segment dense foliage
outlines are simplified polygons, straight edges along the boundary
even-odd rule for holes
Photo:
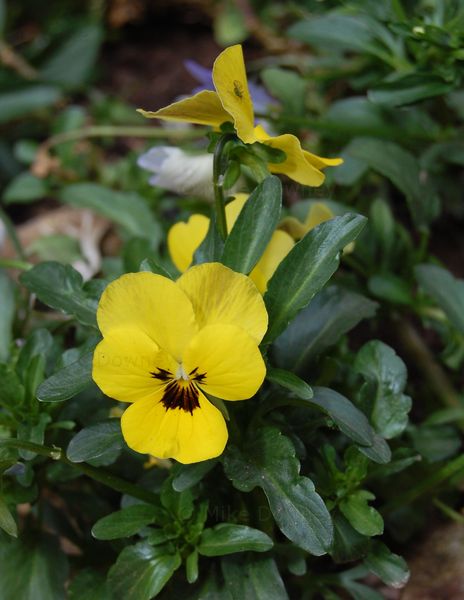
[[[343,157],[343,164],[325,169],[326,181],[319,187],[306,187],[284,176],[285,151],[263,142],[243,143],[231,124],[212,132],[206,127],[158,126],[143,119],[120,91],[104,91],[101,57],[108,63],[113,50],[133,28],[150,27],[148,7],[143,21],[115,30],[115,3],[49,2],[46,9],[33,2],[0,3],[0,118],[4,131],[0,145],[1,220],[4,251],[0,260],[0,600],[118,600],[185,597],[190,599],[307,598],[374,600],[382,597],[369,573],[388,586],[402,587],[409,578],[405,555],[411,541],[435,519],[462,520],[460,491],[464,479],[463,432],[464,290],[462,263],[463,106],[464,2],[438,0],[251,2],[245,19],[238,2],[217,2],[212,25],[221,46],[244,42],[245,54],[262,56],[247,63],[250,80],[265,87],[273,100],[255,112],[274,136],[292,133],[315,155]],[[208,217],[207,235],[194,251],[194,264],[221,262],[238,273],[250,274],[278,228],[298,239],[267,282],[263,297],[270,323],[260,347],[268,372],[258,395],[241,403],[211,399],[226,418],[229,438],[223,455],[190,465],[140,454],[126,445],[119,420],[126,406],[105,395],[92,379],[92,355],[101,338],[95,315],[101,294],[110,283],[126,273],[151,272],[176,281],[180,274],[167,235],[173,224],[196,214]],[[153,145],[169,145],[194,153],[215,153],[214,183],[222,196],[239,184],[251,194],[225,241],[218,225],[217,189],[215,206],[196,189],[179,194],[151,184],[136,159]],[[41,210],[62,211],[63,220],[85,214],[78,227],[70,221],[60,232],[45,229],[32,241],[21,233],[21,220],[40,217]],[[334,217],[309,227],[308,214],[321,203]],[[181,167],[169,175],[174,191],[184,186]],[[89,232],[88,216],[111,227]],[[161,108],[155,96],[149,109]]]

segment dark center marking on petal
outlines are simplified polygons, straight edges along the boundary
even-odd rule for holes
[[[163,369],[157,367],[157,371],[155,372],[151,372],[150,374],[153,378],[158,379],[162,381],[166,381],[174,379],[172,373],[168,370]]]
[[[190,377],[194,380],[200,383],[204,383],[204,381],[206,377],[206,372],[204,373],[198,373],[198,369],[199,367],[194,368],[189,374],[189,378]]]
[[[181,380],[172,380],[165,386],[163,397],[161,401],[166,409],[181,409],[192,414],[194,409],[199,408],[199,391],[193,382],[188,382]]]

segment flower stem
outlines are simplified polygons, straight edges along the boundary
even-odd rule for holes
[[[131,483],[100,468],[94,467],[86,464],[73,462],[68,459],[65,453],[61,448],[44,446],[30,442],[10,438],[0,440],[0,447],[7,447],[27,450],[54,460],[58,460],[72,467],[82,473],[118,492],[127,494],[144,502],[155,504],[159,501],[158,496],[147,490]]]
[[[399,340],[404,350],[409,356],[412,363],[420,370],[423,377],[428,386],[444,406],[453,408],[462,407],[462,403],[458,394],[445,371],[437,361],[414,326],[407,319],[401,319],[395,322],[395,330]],[[464,429],[464,423],[460,423],[461,429]]]
[[[146,126],[125,126],[101,125],[99,126],[90,126],[79,129],[63,132],[50,137],[41,144],[39,151],[48,150],[52,147],[60,144],[85,138],[100,137],[129,137],[150,138],[163,139],[168,138],[180,140],[189,139],[195,139],[205,134],[208,130],[205,128],[196,128],[186,129],[166,128]]]
[[[225,203],[223,187],[223,155],[226,144],[234,137],[233,134],[225,134],[218,141],[214,152],[213,163],[213,183],[215,202],[216,220],[219,233],[224,241],[228,236],[225,208]]]
[[[397,495],[385,504],[380,510],[384,514],[391,512],[398,508],[411,504],[422,496],[426,495],[430,496],[436,489],[453,477],[464,474],[464,455],[460,455],[447,463],[442,467],[432,473],[418,484],[406,490],[403,494]]]
[[[33,265],[27,262],[14,259],[0,258],[0,268],[9,268],[23,270],[25,271],[31,269]]]

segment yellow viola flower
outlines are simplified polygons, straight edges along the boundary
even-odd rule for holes
[[[344,162],[339,158],[322,158],[302,149],[300,142],[296,136],[289,134],[270,137],[261,125],[255,126],[254,110],[249,90],[241,45],[235,45],[225,49],[215,60],[212,75],[215,91],[203,90],[191,97],[178,101],[156,111],[149,111],[138,109],[143,116],[171,121],[180,121],[211,126],[218,129],[224,122],[233,122],[238,137],[246,144],[261,143],[285,152],[286,160],[281,163],[269,163],[268,168],[273,173],[284,174],[303,185],[320,186],[325,178],[322,170],[329,166],[336,166]]]
[[[279,229],[285,232],[295,240],[299,240],[309,231],[316,227],[320,224],[329,220],[336,216],[330,208],[324,202],[314,202],[310,207],[304,222],[300,221],[294,217],[287,217],[283,219],[279,225]],[[352,252],[354,248],[354,242],[350,242],[344,249],[344,253]]]
[[[121,417],[122,433],[129,447],[138,452],[162,458],[173,458],[182,463],[193,463],[218,456],[223,452],[228,436],[226,424],[221,412],[209,401],[206,394],[226,400],[241,400],[250,398],[256,393],[264,380],[266,369],[258,346],[267,329],[268,317],[262,297],[250,279],[218,263],[207,263],[190,268],[176,282],[157,274],[143,272],[124,275],[107,286],[98,304],[97,322],[104,339],[96,346],[93,362],[93,379],[107,396],[130,404]]]
[[[185,222],[178,222],[170,228],[167,238],[168,250],[175,265],[180,272],[184,272],[191,264],[195,252],[207,234],[210,221],[206,216],[194,214]],[[267,288],[267,284],[280,263],[292,248],[294,244],[292,237],[284,231],[277,230],[273,234],[263,254],[249,276],[254,282],[260,293],[264,294]],[[234,200],[225,207],[227,227],[230,232],[248,197],[248,194],[235,194]]]

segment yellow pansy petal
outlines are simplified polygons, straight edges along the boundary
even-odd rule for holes
[[[307,232],[307,228],[304,224],[299,221],[294,217],[285,217],[279,224],[279,229],[285,232],[291,236],[294,240],[298,240],[302,238]]]
[[[194,308],[196,320],[200,328],[214,324],[235,325],[244,329],[259,343],[267,330],[268,316],[262,297],[249,277],[235,272],[219,263],[205,263],[191,268],[178,279],[177,284],[189,298]]]
[[[218,456],[223,452],[228,436],[227,428],[221,412],[216,408],[199,392],[199,407],[195,408],[191,413],[180,408],[172,409],[166,409],[161,402],[162,392],[159,391],[157,400],[145,400],[132,404],[124,413],[121,420],[122,432],[128,446],[140,453],[152,454],[160,458],[173,458],[182,463],[190,463],[202,461]]]
[[[303,153],[307,161],[316,168],[321,170],[327,167],[334,166],[338,166],[344,162],[342,158],[331,158],[321,157],[317,155],[311,153],[303,149]]]
[[[303,185],[318,187],[324,182],[325,178],[323,173],[307,161],[303,153],[299,140],[293,134],[284,134],[279,136],[270,138],[262,142],[265,144],[283,151],[286,153],[286,160],[281,163],[268,163],[268,168],[272,173],[283,174]]]
[[[295,136],[288,133],[275,137],[271,137],[261,124],[255,127],[255,133],[257,141],[277,149],[282,150],[287,154],[287,159],[285,162],[276,164],[272,163],[268,165],[270,171],[274,173],[282,173],[304,185],[318,186],[323,182],[325,177],[320,171],[328,167],[335,167],[344,161],[340,158],[325,158],[302,149],[300,142]]]
[[[312,204],[309,210],[308,214],[306,218],[305,223],[307,230],[310,230],[322,223],[333,218],[335,215],[328,206],[321,202],[317,202]]]
[[[92,376],[95,382],[105,394],[114,399],[126,402],[133,402],[153,396],[163,382],[153,378],[152,373],[156,368],[161,368],[176,372],[177,366],[176,362],[164,352],[160,350],[154,341],[140,330],[120,328],[111,330],[97,346],[94,353]]]
[[[246,143],[252,143],[256,141],[253,129],[254,127],[254,118],[252,102],[248,87],[242,48],[240,45],[234,45],[225,49],[216,59],[214,63],[212,75],[215,88],[225,110],[233,119],[236,131],[239,138]]]
[[[277,229],[273,234],[269,243],[260,259],[250,274],[251,278],[262,295],[267,290],[267,284],[280,263],[294,246],[294,242],[290,235]]]
[[[238,193],[234,195],[234,199],[226,205],[225,209],[226,215],[226,219],[228,231],[230,232],[234,225],[237,219],[249,196],[249,194],[245,193]]]
[[[207,233],[209,225],[209,218],[199,214],[194,214],[189,219],[187,223],[179,222],[172,226],[168,233],[167,242],[170,255],[175,265],[181,273],[191,265],[194,253],[205,237]]]
[[[137,109],[145,118],[155,118],[170,121],[179,121],[213,126],[218,127],[224,122],[232,120],[229,114],[224,109],[217,93],[209,90],[203,90],[195,95],[171,104],[156,111],[148,111],[141,109]]]
[[[183,349],[196,332],[198,328],[196,322],[192,304],[176,283],[163,276],[147,272],[142,272],[124,275],[108,285],[102,295],[97,312],[97,319],[100,330],[105,337],[114,329],[127,328],[136,329],[144,333],[150,338],[162,349],[168,352],[176,359],[180,361]]]
[[[248,399],[256,393],[263,382],[266,372],[265,365],[255,340],[241,328],[233,325],[225,325],[219,324],[205,327],[192,339],[183,356],[183,367],[186,373],[190,373],[195,370],[198,378],[198,385],[206,392],[216,397],[227,400],[239,400]]]

